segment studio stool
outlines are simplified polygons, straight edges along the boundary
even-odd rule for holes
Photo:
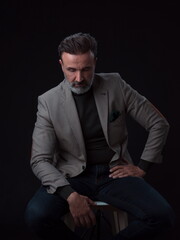
[[[94,206],[93,207],[96,217],[96,226],[92,227],[91,232],[88,239],[92,239],[92,238],[96,231],[97,240],[101,239],[100,238],[101,232],[102,221],[106,222],[110,227],[111,231],[113,235],[117,234],[117,233],[127,227],[128,223],[128,217],[127,213],[114,207],[107,203],[100,201],[95,201],[96,205]],[[64,220],[64,221],[69,228],[73,231],[75,231],[75,227],[73,219],[70,213],[69,213],[65,215]],[[90,232],[88,231],[89,230],[85,231],[82,237],[82,239],[86,239],[86,235]]]

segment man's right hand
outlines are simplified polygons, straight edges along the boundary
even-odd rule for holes
[[[72,215],[76,226],[90,227],[96,224],[96,220],[95,215],[91,208],[91,206],[96,205],[92,200],[85,196],[81,195],[76,192],[72,192],[67,199],[69,206],[70,211]]]

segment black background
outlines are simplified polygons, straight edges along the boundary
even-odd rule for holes
[[[0,47],[1,85],[1,127],[0,194],[0,226],[1,234],[5,234],[3,239],[32,239],[31,233],[26,228],[24,224],[24,208],[40,184],[32,172],[29,166],[31,142],[31,136],[36,117],[37,101],[37,96],[60,83],[63,77],[58,61],[57,47],[61,40],[68,35],[77,32],[87,32],[93,35],[98,41],[98,53],[97,72],[119,72],[124,79],[146,97],[165,115],[171,126],[164,153],[164,160],[162,164],[154,166],[148,174],[147,179],[171,204],[176,214],[176,226],[164,236],[157,239],[179,239],[178,229],[180,208],[179,203],[180,198],[179,189],[179,109],[179,27],[178,19],[179,9],[176,3],[156,3],[145,1],[145,4],[129,3],[110,1],[97,2],[89,1],[40,1],[7,1],[1,3],[0,26],[0,36],[1,42]],[[140,157],[147,134],[135,123],[128,118],[129,134],[129,149],[136,163]]]

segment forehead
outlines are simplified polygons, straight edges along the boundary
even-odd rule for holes
[[[72,54],[64,52],[61,57],[64,65],[75,65],[73,66],[80,65],[84,65],[82,66],[90,65],[94,63],[94,56],[92,52],[90,50],[89,52],[81,54]]]

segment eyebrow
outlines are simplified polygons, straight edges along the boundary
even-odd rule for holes
[[[79,70],[83,71],[81,70],[91,69],[93,67],[89,66],[87,66],[85,67]],[[70,70],[78,70],[74,67],[68,67],[65,69]]]

